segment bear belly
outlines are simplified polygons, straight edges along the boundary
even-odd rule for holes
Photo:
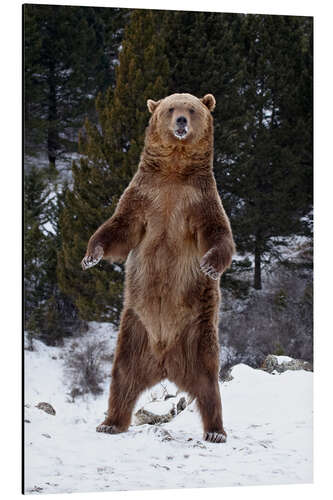
[[[149,244],[145,246],[144,242],[130,252],[126,264],[126,281],[125,306],[133,308],[139,316],[147,331],[155,351],[165,352],[175,341],[185,328],[194,318],[198,311],[193,302],[189,300],[189,291],[194,289],[205,279],[204,275],[200,272],[199,261],[192,243],[184,240],[180,242],[175,240],[171,241],[167,234],[161,234],[158,240],[149,239]]]

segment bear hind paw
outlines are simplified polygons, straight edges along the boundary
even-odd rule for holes
[[[225,443],[227,438],[226,434],[225,433],[215,432],[207,432],[204,437],[204,440],[209,442],[220,443]]]
[[[119,431],[116,426],[112,425],[101,424],[96,427],[96,432],[111,434],[117,434],[122,431]]]

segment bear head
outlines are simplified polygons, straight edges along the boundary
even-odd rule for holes
[[[207,134],[212,135],[213,131],[213,121],[211,113],[214,109],[216,104],[214,96],[211,93],[206,95],[201,99],[186,93],[180,94],[176,93],[156,102],[148,98],[147,105],[149,110],[152,115],[150,122],[150,128],[152,133],[158,136],[158,140],[166,145],[170,145],[178,143],[193,145],[201,141]]]

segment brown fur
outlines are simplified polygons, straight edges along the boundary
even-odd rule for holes
[[[219,350],[217,329],[220,297],[219,277],[230,264],[235,249],[229,222],[218,194],[212,168],[213,160],[213,121],[211,113],[215,105],[215,98],[209,94],[201,100],[189,94],[175,94],[157,102],[149,100],[147,106],[152,113],[138,170],[120,200],[114,215],[98,229],[90,239],[84,263],[102,257],[114,261],[127,259],[124,305],[112,374],[108,416],[98,430],[111,433],[125,431],[129,425],[134,404],[141,392],[166,377],[196,398],[201,415],[206,439],[221,442],[225,435],[222,422],[221,404],[218,384]],[[176,118],[184,115],[188,121],[188,134],[183,140],[174,136]]]

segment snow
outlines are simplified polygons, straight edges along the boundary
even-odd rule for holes
[[[107,394],[110,378],[106,376],[104,393],[97,397],[78,398],[71,404],[64,378],[62,353],[64,348],[50,347],[35,341],[35,351],[25,351],[25,413],[25,457],[25,493],[55,493],[197,487],[300,483],[312,482],[312,373],[304,371],[288,371],[276,376],[240,363],[231,369],[232,380],[220,385],[222,397],[224,421],[228,437],[226,444],[205,443],[202,438],[201,420],[194,401],[169,423],[160,425],[132,425],[127,433],[112,435],[96,433],[95,428],[103,419],[107,403]],[[159,408],[162,414],[170,401],[160,402],[166,392],[176,394],[177,388],[167,380],[140,396],[136,410],[144,404],[147,409]],[[117,334],[106,324],[94,323],[82,341],[94,337],[103,340],[108,339],[110,350],[114,350]],[[56,409],[56,416],[50,415],[36,408],[36,404],[43,401],[50,403]],[[107,374],[111,365],[106,364]]]
[[[289,363],[289,362],[293,361],[293,358],[292,358],[288,356],[275,356],[276,359],[279,365],[281,365],[285,363]]]
[[[172,408],[172,404],[170,404],[170,400],[166,400],[166,401],[161,400],[159,401],[155,401],[145,404],[145,410],[146,410],[155,414],[156,415],[164,415],[168,413],[171,409]],[[172,397],[172,402],[174,401]]]
[[[310,252],[313,244],[313,240],[311,237],[300,235],[291,235],[293,236],[275,237],[271,237],[268,242],[269,252],[265,252],[262,256],[262,265],[263,279],[268,270],[272,271],[272,266],[278,264],[283,261],[301,262],[304,258],[304,252],[308,251]],[[253,270],[255,264],[254,260],[254,256],[252,253],[245,252],[241,253],[238,253],[233,256],[233,261],[236,265],[247,262],[251,264],[248,268],[244,268],[240,271],[244,277],[248,276],[252,276]],[[268,269],[266,267],[268,264]]]

